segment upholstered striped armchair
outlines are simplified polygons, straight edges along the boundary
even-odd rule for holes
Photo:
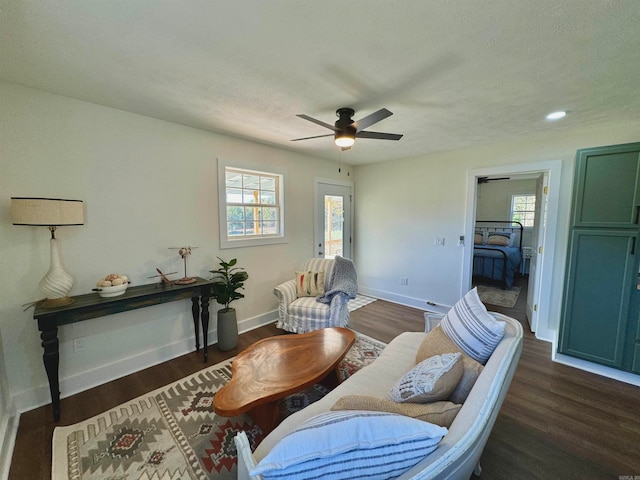
[[[279,300],[278,311],[279,318],[276,327],[295,333],[303,333],[327,327],[346,326],[349,318],[349,312],[347,306],[350,296],[345,294],[332,295],[328,304],[317,301],[316,296],[297,296],[297,288],[296,279],[291,279],[274,288],[274,293]],[[335,259],[313,258],[306,262],[303,272],[324,272],[324,291],[328,293],[331,289],[332,274],[335,264]],[[339,259],[343,262],[351,260]]]

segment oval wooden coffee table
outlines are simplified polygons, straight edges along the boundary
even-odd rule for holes
[[[355,341],[355,333],[347,328],[332,327],[301,334],[281,335],[260,340],[236,356],[232,363],[232,379],[214,395],[213,407],[216,414],[227,417],[248,413],[266,436],[280,421],[278,400],[312,386],[334,371],[338,383],[337,366]]]

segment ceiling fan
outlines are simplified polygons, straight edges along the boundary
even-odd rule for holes
[[[331,134],[293,139],[290,141],[297,141],[332,136],[334,136],[336,145],[340,146],[343,150],[349,150],[354,143],[355,138],[362,138],[392,140],[399,140],[404,135],[377,132],[365,131],[365,129],[378,122],[394,114],[385,108],[379,110],[357,121],[351,119],[355,113],[353,108],[344,107],[337,110],[336,114],[339,118],[333,126],[329,124],[316,119],[304,114],[298,114],[297,116],[304,119],[332,130],[335,133]]]
[[[506,180],[510,180],[510,177],[504,177],[490,178],[486,176],[482,177],[478,177],[477,179],[477,183],[479,184],[483,184],[487,183],[491,181]]]

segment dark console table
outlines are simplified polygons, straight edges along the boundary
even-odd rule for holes
[[[60,417],[59,364],[59,341],[57,336],[58,326],[64,325],[113,314],[179,300],[191,298],[196,342],[196,351],[199,351],[199,332],[198,317],[201,323],[203,338],[204,362],[208,359],[208,345],[209,303],[212,282],[198,277],[196,282],[187,285],[167,284],[155,284],[131,287],[122,295],[116,297],[102,298],[96,293],[75,296],[72,304],[56,308],[42,308],[36,305],[34,317],[38,322],[44,351],[43,360],[48,379],[51,394],[54,420],[58,421]]]

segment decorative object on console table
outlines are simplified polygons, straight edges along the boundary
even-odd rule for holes
[[[184,264],[184,277],[175,281],[174,283],[181,285],[194,283],[196,281],[195,277],[187,277],[187,257],[191,255],[192,248],[193,249],[199,248],[197,247],[186,246],[188,247],[170,247],[170,249],[177,249],[179,254],[183,260]]]
[[[237,259],[233,259],[227,262],[218,257],[220,261],[220,269],[210,271],[215,275],[212,279],[212,295],[219,304],[225,306],[217,312],[217,324],[218,346],[220,350],[227,351],[236,348],[238,340],[238,333],[236,313],[235,309],[229,306],[232,301],[245,297],[239,290],[243,289],[244,281],[248,280],[248,275],[241,267],[234,267],[237,263]]]
[[[32,226],[47,226],[51,232],[50,247],[50,269],[39,284],[41,290],[45,295],[45,299],[37,304],[42,308],[53,308],[70,304],[73,300],[68,295],[73,285],[73,278],[64,269],[61,262],[59,249],[55,233],[57,226],[71,226],[84,224],[84,215],[83,202],[79,200],[60,199],[32,197],[11,197],[11,209],[12,221],[14,225]]]
[[[160,278],[160,283],[157,285],[166,286],[171,286],[175,283],[168,278],[168,275],[176,274],[178,272],[163,273],[159,268],[155,268],[159,275],[154,275],[146,278],[152,279],[155,278]]]
[[[209,300],[212,294],[211,289],[212,281],[196,277],[196,282],[186,285],[149,284],[130,288],[121,296],[103,298],[92,293],[73,297],[75,301],[69,305],[53,308],[43,308],[40,304],[36,305],[34,317],[38,322],[38,328],[41,333],[42,345],[44,350],[43,361],[49,382],[54,420],[60,420],[60,397],[58,368],[59,364],[59,342],[57,334],[58,326],[70,324],[90,319],[175,301],[191,299],[197,352],[200,348],[198,319],[200,320],[203,336],[204,362],[208,360],[208,352]]]
[[[121,295],[125,293],[129,283],[130,283],[127,276],[119,274],[108,274],[96,283],[96,288],[93,290],[98,292],[99,296],[107,298]]]

